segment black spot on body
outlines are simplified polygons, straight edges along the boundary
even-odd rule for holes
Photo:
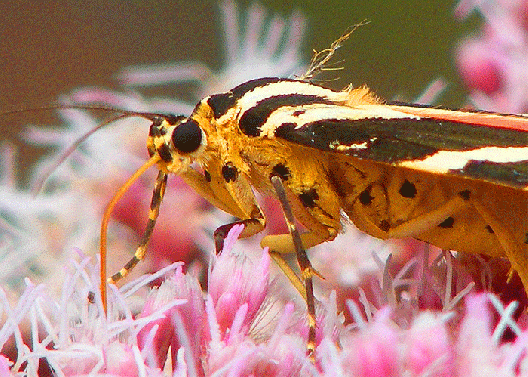
[[[149,156],[151,157],[153,156],[155,152],[155,148],[152,146],[150,146],[147,148]]]
[[[223,166],[222,167],[222,175],[223,177],[226,182],[235,182],[238,176],[238,172],[237,168],[230,163],[228,163]]]
[[[304,193],[299,194],[299,198],[304,207],[309,208],[314,208],[316,205],[315,201],[319,199],[319,196],[315,188],[312,188],[308,190],[303,192]]]
[[[206,170],[205,169],[204,174],[205,179],[207,182],[211,182],[212,180],[211,174]]]
[[[379,225],[379,229],[385,232],[387,232],[391,229],[390,224],[387,220],[382,220]]]
[[[528,244],[528,232],[526,233],[525,234],[525,239],[524,243],[527,244]]]
[[[415,185],[406,179],[400,188],[399,192],[401,196],[407,198],[411,198],[411,199],[415,197],[417,193],[417,189],[416,189]]]
[[[471,195],[471,192],[469,190],[466,190],[462,191],[458,193],[460,197],[461,197],[465,200],[469,200]]]
[[[171,162],[172,160],[172,156],[170,150],[170,148],[165,144],[164,144],[157,150],[159,155],[164,162]]]
[[[371,204],[374,197],[371,196],[371,188],[369,187],[360,194],[358,198],[361,204],[365,205],[369,205]]]
[[[454,222],[454,218],[450,216],[451,217],[446,218],[443,222],[441,222],[438,226],[442,228],[453,228]]]
[[[279,163],[272,168],[271,176],[277,176],[281,178],[284,181],[288,180],[291,176],[291,173],[288,167],[281,163]]]
[[[488,233],[493,234],[495,233],[491,226],[490,225],[486,225],[486,227],[485,227],[488,232]]]
[[[201,144],[202,140],[202,131],[199,125],[195,120],[191,119],[187,119],[174,129],[171,139],[175,148],[182,153],[188,153],[193,152],[198,149]]]

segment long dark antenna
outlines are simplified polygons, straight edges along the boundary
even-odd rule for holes
[[[33,195],[40,193],[46,181],[51,175],[85,140],[97,131],[106,126],[120,119],[128,117],[139,117],[151,120],[158,117],[167,117],[167,114],[131,111],[96,105],[75,105],[58,104],[43,107],[16,109],[0,113],[0,116],[37,111],[63,110],[67,109],[82,110],[99,111],[119,113],[105,119],[99,124],[82,135],[69,146],[65,151],[60,154],[59,158],[38,177],[32,190]]]

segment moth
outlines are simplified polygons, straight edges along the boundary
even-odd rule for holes
[[[382,102],[365,87],[336,91],[302,80],[269,77],[248,81],[226,92],[209,96],[201,100],[189,117],[151,115],[152,122],[147,143],[150,159],[129,181],[121,191],[150,166],[156,165],[159,170],[144,238],[134,256],[122,270],[107,280],[112,283],[120,279],[143,258],[162,200],[168,174],[178,174],[198,193],[214,205],[240,220],[221,226],[215,233],[217,248],[221,249],[223,238],[235,223],[245,225],[241,237],[249,237],[265,229],[266,220],[252,190],[277,196],[283,206],[291,234],[267,235],[260,244],[269,247],[272,256],[307,301],[310,328],[308,350],[312,355],[315,348],[315,313],[312,280],[317,273],[311,266],[304,250],[335,238],[342,229],[343,213],[362,231],[382,239],[412,237],[446,249],[506,258],[528,288],[528,116],[450,110]],[[297,253],[301,274],[299,278],[284,261],[283,254]],[[307,231],[301,234],[295,227],[295,220],[304,225]]]

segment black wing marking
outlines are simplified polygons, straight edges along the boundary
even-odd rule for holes
[[[324,119],[304,124],[300,128],[293,123],[281,124],[275,131],[275,136],[294,143],[321,150],[345,154],[358,158],[393,164],[411,160],[423,160],[440,151],[457,151],[461,152],[490,147],[526,147],[526,158],[506,163],[497,163],[485,160],[470,160],[464,168],[450,169],[452,173],[522,188],[528,186],[528,132],[501,128],[485,127],[477,125],[432,118],[415,119],[411,118],[364,118],[359,120],[347,119]],[[445,161],[447,167],[449,162]]]

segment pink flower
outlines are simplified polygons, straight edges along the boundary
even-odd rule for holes
[[[149,322],[138,334],[138,342],[142,350],[153,350],[147,359],[153,367],[162,368],[165,364],[169,348],[171,347],[173,364],[177,361],[176,353],[182,346],[186,350],[185,359],[188,367],[196,370],[200,363],[200,358],[208,338],[208,323],[206,319],[205,305],[200,285],[196,278],[184,274],[180,265],[171,277],[164,281],[162,285],[151,293],[145,304],[139,317],[147,317],[161,308],[166,307],[161,318]],[[166,305],[175,299],[181,299],[186,300],[181,305],[173,306]]]
[[[260,308],[269,289],[269,276],[270,258],[265,250],[260,260],[255,267],[248,263],[240,263],[249,257],[242,254],[236,254],[232,250],[235,241],[243,229],[241,225],[233,227],[226,239],[223,251],[214,261],[209,275],[208,292],[211,299],[214,304],[218,322],[222,332],[232,325],[235,319],[239,320],[240,331],[246,332],[257,314],[258,309]],[[243,312],[239,312],[242,305],[245,307]]]
[[[265,304],[265,300],[269,298],[269,258],[265,252],[260,261],[252,261],[251,258],[233,250],[236,239],[242,230],[242,226],[236,226],[228,234],[224,249],[214,262],[209,275],[208,287],[209,295],[204,299],[197,280],[193,277],[183,274],[182,269],[178,268],[173,276],[151,293],[140,317],[143,318],[159,310],[168,301],[180,298],[187,300],[183,304],[167,308],[162,318],[149,322],[138,334],[139,344],[143,350],[149,349],[153,351],[153,366],[161,367],[165,364],[169,345],[171,346],[174,370],[184,367],[195,375],[207,375],[230,364],[231,370],[250,371],[264,375],[280,374],[289,369],[300,370],[300,364],[291,362],[297,358],[305,359],[303,341],[298,335],[293,337],[286,335],[285,330],[291,325],[292,305],[287,305],[280,319],[272,317],[265,319],[270,304]],[[278,321],[277,327],[262,328],[258,334],[254,332],[262,321]],[[256,334],[269,340],[259,345],[259,338],[255,338]],[[296,348],[290,350],[293,340]],[[179,356],[183,350],[183,357]]]
[[[43,285],[35,286],[27,282],[27,289],[14,308],[0,290],[0,309],[9,316],[0,331],[0,348],[11,338],[17,345],[12,367],[7,360],[5,365],[12,371],[36,371],[40,360],[45,360],[51,370],[70,376],[104,373],[115,376],[164,375],[168,371],[177,375],[207,376],[228,374],[232,375],[275,376],[292,375],[419,376],[484,375],[488,372],[502,370],[511,374],[525,368],[527,330],[522,330],[514,318],[516,305],[503,305],[497,297],[489,294],[467,297],[466,311],[436,312],[417,311],[410,316],[401,310],[401,303],[388,301],[390,305],[380,309],[362,299],[363,308],[349,300],[348,306],[355,324],[343,326],[342,317],[336,314],[336,294],[331,294],[321,305],[318,320],[320,334],[315,365],[311,364],[306,355],[306,326],[305,309],[296,309],[292,303],[281,304],[268,282],[269,259],[265,257],[254,259],[246,251],[242,242],[234,242],[242,228],[234,227],[227,236],[225,248],[212,267],[208,284],[210,295],[204,296],[196,277],[183,272],[181,263],[168,267],[152,276],[145,276],[120,288],[111,290],[108,317],[104,316],[98,292],[98,271],[89,258],[82,256],[65,271],[65,281],[58,300]],[[151,281],[165,275],[169,278],[156,290],[145,289]],[[25,319],[29,321],[30,342],[26,344],[21,336],[21,327]],[[510,344],[503,341],[506,331],[512,331],[516,338]],[[131,313],[134,301],[142,314],[136,316]],[[94,300],[88,299],[89,292],[95,292]],[[172,363],[168,362],[169,351]]]
[[[492,95],[497,92],[503,89],[505,84],[502,75],[501,65],[497,58],[497,53],[489,50],[489,46],[477,39],[467,39],[459,50],[457,58],[461,76],[470,90],[476,90],[481,91],[488,95]]]
[[[527,95],[528,91],[527,80],[526,60],[528,55],[528,29],[526,25],[528,4],[525,0],[515,1],[498,0],[494,1],[461,0],[456,10],[456,14],[463,18],[473,11],[478,11],[483,17],[485,21],[482,32],[478,36],[469,38],[461,42],[457,52],[457,57],[460,73],[471,91],[471,101],[477,108],[487,110],[509,113],[525,113],[528,108]]]
[[[15,376],[15,374],[11,373],[10,368],[10,366],[13,364],[5,357],[0,355],[0,375],[3,376]]]
[[[455,368],[454,359],[455,350],[449,338],[449,334],[447,326],[447,320],[450,316],[435,315],[428,312],[422,312],[414,321],[406,336],[405,347],[403,358],[405,365],[413,376],[420,376],[428,373],[438,376],[450,376],[454,375]]]
[[[347,358],[345,364],[346,371],[351,375],[364,377],[385,376],[397,376],[399,367],[399,355],[395,346],[398,342],[397,330],[389,322],[389,316],[390,310],[386,309],[379,312],[372,324],[362,329],[356,334],[347,337],[343,347],[346,351]]]

